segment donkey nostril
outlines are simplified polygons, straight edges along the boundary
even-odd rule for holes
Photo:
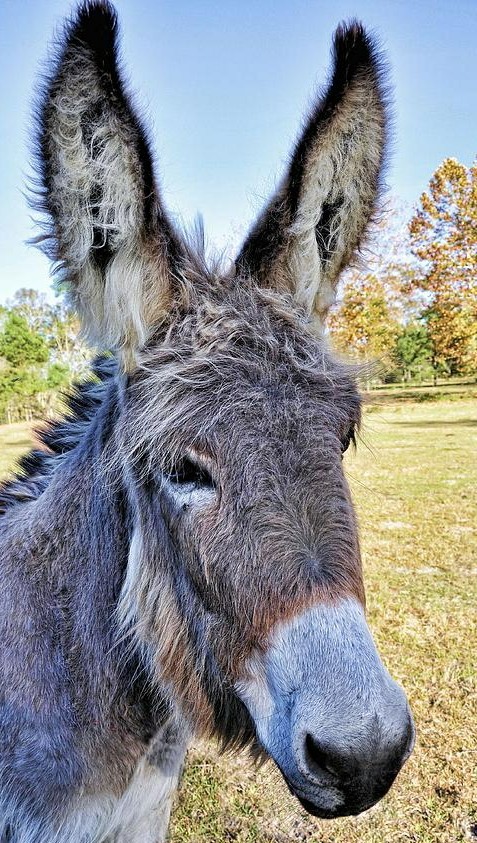
[[[305,753],[308,764],[311,770],[320,772],[324,771],[337,778],[339,775],[337,768],[336,759],[334,759],[332,754],[320,745],[311,734],[307,734],[305,740]]]

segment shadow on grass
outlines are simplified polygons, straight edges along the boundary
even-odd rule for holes
[[[21,448],[24,447],[32,447],[34,443],[33,440],[33,434],[27,434],[20,436],[13,434],[9,437],[8,434],[3,438],[2,443],[4,447],[8,446]]]
[[[390,390],[387,392],[380,392],[376,390],[364,393],[365,402],[368,406],[383,405],[390,403],[396,404],[414,402],[418,404],[445,401],[450,401],[454,402],[462,400],[472,400],[477,396],[477,392],[474,385],[474,389],[450,389],[448,390],[436,388],[435,390],[431,388],[420,390]]]
[[[477,420],[471,419],[447,420],[443,419],[441,420],[413,421],[411,420],[393,420],[393,425],[424,429],[429,428],[463,427],[468,428],[477,427]]]

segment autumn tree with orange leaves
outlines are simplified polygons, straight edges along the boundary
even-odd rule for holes
[[[373,273],[362,274],[358,272],[350,272],[338,308],[331,313],[329,325],[334,345],[342,352],[362,362],[369,362],[379,359],[384,361],[394,347],[401,328],[399,318],[400,314],[398,304],[389,297],[389,289],[381,277]]]
[[[400,209],[390,205],[373,227],[361,260],[367,263],[367,271],[358,265],[351,268],[344,274],[339,290],[337,306],[331,311],[328,324],[332,343],[342,354],[360,362],[379,363],[375,371],[388,372],[394,368],[396,344],[405,324],[414,319],[416,312],[415,302],[408,292],[403,292],[416,272],[417,261],[411,254],[407,220]]]
[[[411,279],[410,292],[422,295],[423,307],[422,316],[427,325],[432,345],[435,366],[444,367],[451,373],[477,373],[477,161],[469,168],[450,157],[442,163],[431,178],[428,190],[422,194],[419,206],[409,225],[413,254],[423,262],[424,273]]]

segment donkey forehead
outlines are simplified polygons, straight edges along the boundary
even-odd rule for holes
[[[235,387],[241,390],[240,402],[232,403],[222,420],[211,428],[221,453],[228,457],[234,445],[236,452],[246,451],[249,463],[266,460],[276,462],[285,460],[289,465],[305,463],[325,453],[338,452],[339,441],[359,420],[359,402],[347,401],[341,396],[333,396],[326,391],[321,391],[319,383],[302,385],[293,382],[282,384],[273,381],[251,385],[238,383]]]
[[[191,445],[228,448],[232,440],[258,439],[275,444],[297,442],[302,447],[317,446],[329,436],[340,437],[360,421],[361,400],[354,380],[347,367],[339,365],[327,354],[321,342],[306,337],[306,355],[303,354],[303,338],[298,337],[295,348],[288,337],[275,336],[266,338],[258,333],[246,341],[241,333],[239,343],[226,334],[205,346],[198,341],[195,348],[177,343],[156,346],[133,385],[134,406],[144,421],[142,427],[149,441],[185,437]]]

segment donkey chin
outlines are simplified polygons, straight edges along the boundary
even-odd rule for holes
[[[347,598],[335,603],[316,606],[274,629],[265,652],[255,654],[248,660],[246,677],[237,683],[235,690],[251,714],[261,746],[278,766],[290,790],[309,814],[326,819],[358,814],[370,808],[386,794],[404,763],[412,752],[415,740],[415,729],[405,694],[383,665],[368,628],[362,607],[355,599]]]

